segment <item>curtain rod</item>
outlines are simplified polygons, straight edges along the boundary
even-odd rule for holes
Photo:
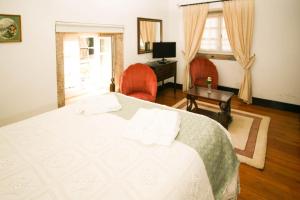
[[[204,4],[215,3],[220,2],[229,1],[231,0],[215,0],[215,1],[201,2],[197,3],[185,4],[179,6],[182,7],[194,5]]]

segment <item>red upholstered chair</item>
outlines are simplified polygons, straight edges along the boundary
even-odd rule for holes
[[[120,80],[120,87],[121,93],[130,96],[145,100],[154,102],[156,98],[157,88],[157,80],[156,76],[154,72],[148,65],[138,63],[136,64],[130,65],[123,73]]]
[[[205,58],[199,57],[195,57],[190,63],[190,72],[192,85],[195,86],[207,87],[207,85],[206,81],[209,76],[212,78],[212,87],[213,89],[217,89],[218,83],[218,73],[215,65],[209,60]]]

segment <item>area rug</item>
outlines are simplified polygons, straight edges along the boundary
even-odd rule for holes
[[[242,111],[234,109],[232,109],[231,114],[233,119],[231,123],[228,128],[231,137],[231,141],[233,145],[238,158],[241,162],[260,169],[264,168],[266,152],[267,144],[267,137],[268,129],[270,121],[270,117],[260,115]],[[196,101],[199,108],[200,108],[216,112],[220,111],[218,105],[216,105],[199,101]],[[187,100],[183,99],[174,105],[173,107],[185,110],[187,105]]]

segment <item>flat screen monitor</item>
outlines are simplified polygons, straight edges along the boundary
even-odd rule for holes
[[[153,58],[162,58],[162,62],[166,62],[165,58],[176,57],[176,42],[154,42],[153,45]]]

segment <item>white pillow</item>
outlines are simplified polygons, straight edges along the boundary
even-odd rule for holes
[[[120,110],[122,107],[117,98],[114,94],[110,93],[106,94],[105,94],[92,97],[85,100],[81,102],[81,104],[79,107],[79,112],[80,114],[89,115],[99,114],[104,113],[116,111]]]

